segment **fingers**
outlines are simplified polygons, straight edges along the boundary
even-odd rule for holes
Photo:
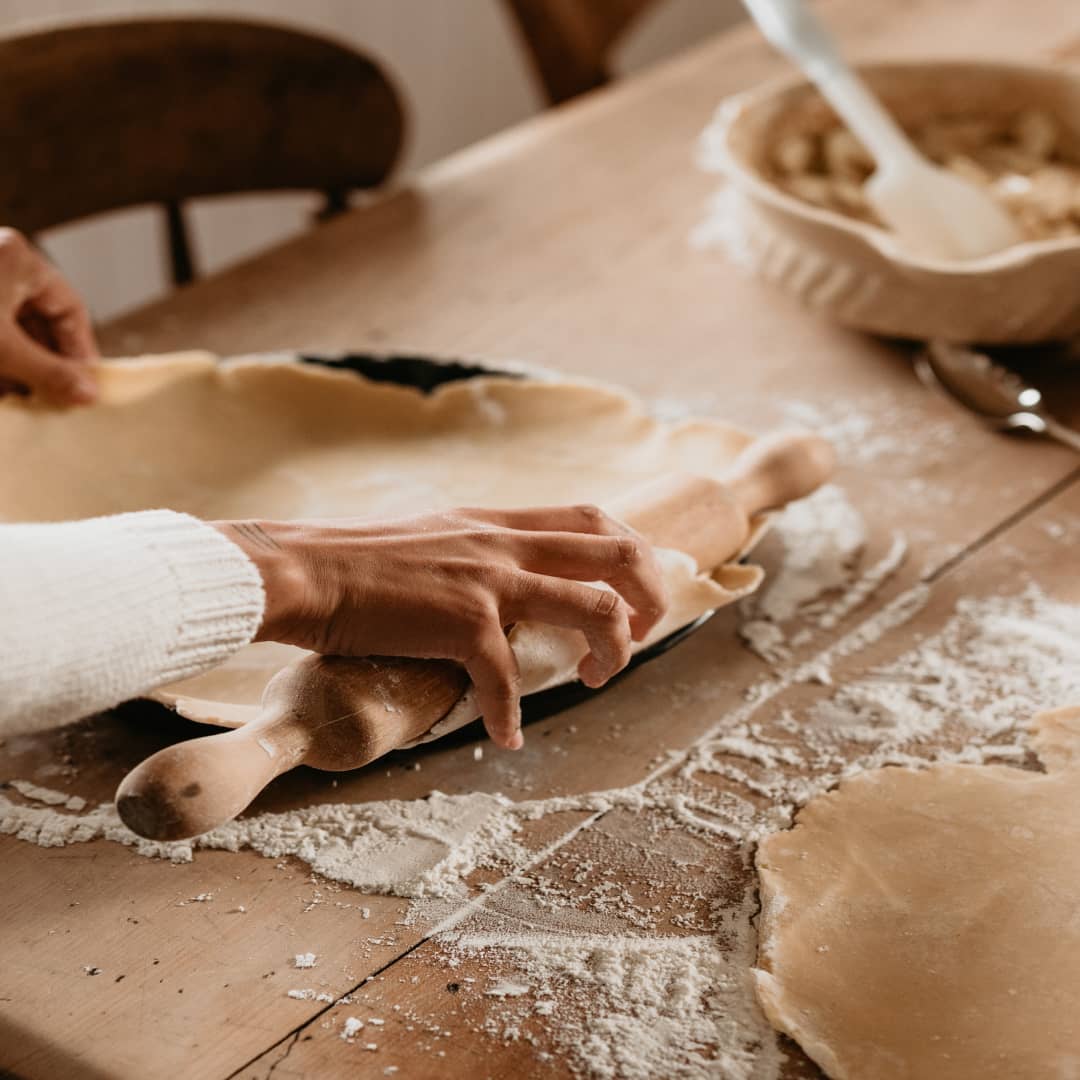
[[[577,533],[541,532],[520,534],[517,540],[518,561],[521,569],[535,574],[578,581],[602,581],[612,586],[631,608],[630,628],[634,640],[643,640],[665,613],[668,605],[667,592],[660,565],[650,545],[635,535],[597,536]]]
[[[24,320],[41,325],[49,338],[41,343],[72,358],[91,359],[99,356],[88,312],[80,297],[48,259],[19,232],[9,228],[0,228],[0,304],[6,309],[0,312],[5,319]]]
[[[0,327],[0,375],[4,380],[18,384],[41,394],[55,404],[66,405],[88,404],[96,399],[97,393],[96,383],[87,364],[59,356],[35,342],[15,326]]]
[[[482,639],[476,651],[463,663],[475,687],[477,703],[487,731],[495,742],[506,749],[517,750],[522,746],[520,699],[520,674],[516,658],[502,630],[493,630]]]
[[[464,510],[464,514],[494,525],[529,535],[516,538],[521,568],[538,573],[577,580],[605,581],[617,590],[631,606],[631,631],[635,640],[643,640],[666,612],[668,603],[660,566],[649,544],[631,529],[593,505],[581,505],[503,510]],[[591,548],[576,541],[574,537],[607,538],[606,546]],[[549,534],[548,540],[537,534]]]
[[[76,293],[46,258],[15,230],[0,228],[0,379],[41,394],[57,404],[85,404],[96,398],[96,380],[84,361],[97,357],[98,352],[87,311]]]
[[[79,359],[95,359],[100,355],[93,331],[90,316],[80,297],[55,268],[46,263],[37,290],[27,299],[27,308],[45,320],[51,341],[45,343],[51,345],[63,356]]]
[[[459,513],[505,528],[529,531],[566,532],[599,535],[634,535],[631,530],[598,507],[590,504],[502,510],[478,509],[463,509]]]
[[[579,675],[589,687],[599,687],[626,666],[630,659],[632,638],[629,609],[618,593],[573,582],[536,575],[522,575],[519,584],[519,595],[502,609],[505,618],[509,607],[515,620],[526,619],[581,630],[585,635],[590,651],[579,666]]]

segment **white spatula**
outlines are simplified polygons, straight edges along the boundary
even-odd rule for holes
[[[872,156],[878,167],[864,188],[868,200],[883,221],[892,228],[906,248],[927,256],[948,259],[975,259],[1023,241],[1023,236],[1006,211],[981,189],[925,159],[861,79],[845,64],[827,30],[801,0],[742,0],[768,40],[797,63]]]

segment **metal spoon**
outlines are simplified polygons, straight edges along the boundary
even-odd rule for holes
[[[1058,421],[1047,411],[1040,391],[1028,385],[1014,373],[979,352],[960,346],[933,342],[915,360],[916,373],[925,384],[945,391],[956,400],[1000,430],[1011,432],[1026,432],[1054,439],[1080,452],[1080,434]]]

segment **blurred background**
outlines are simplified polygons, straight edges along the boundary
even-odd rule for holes
[[[410,130],[405,155],[396,178],[541,111],[547,102],[503,0],[305,0],[237,0],[212,4],[178,0],[111,2],[107,0],[0,0],[0,33],[29,29],[57,19],[74,20],[131,15],[209,14],[275,21],[337,38],[372,55],[394,79],[410,111]],[[110,213],[42,233],[38,238],[88,300],[98,321],[108,318],[170,291],[159,212],[149,207]],[[201,272],[211,272],[309,227],[317,195],[289,194],[229,196],[196,201],[186,209],[192,244]],[[650,5],[619,42],[609,64],[616,75],[632,74],[723,29],[741,17],[740,0],[668,0]]]

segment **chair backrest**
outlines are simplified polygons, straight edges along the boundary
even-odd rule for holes
[[[343,45],[303,32],[269,24],[201,17],[126,20],[57,25],[0,38],[0,222],[30,233],[110,209],[159,202],[176,206],[185,198],[256,190],[319,189],[341,201],[346,190],[376,186],[389,175],[402,147],[405,117],[397,91],[374,61]]]
[[[549,100],[554,105],[607,82],[610,78],[609,57],[612,47],[633,22],[655,0],[504,0],[514,17]]]

